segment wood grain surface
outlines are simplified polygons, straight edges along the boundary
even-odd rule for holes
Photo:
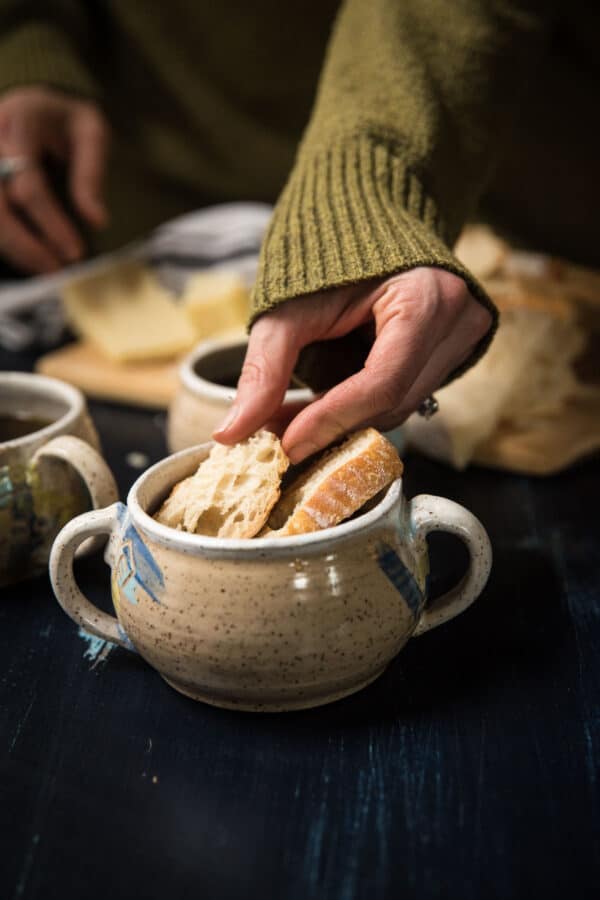
[[[489,585],[473,608],[453,622],[412,642],[376,684],[354,697],[314,711],[268,716],[227,712],[195,703],[173,692],[140,658],[84,638],[56,604],[46,577],[3,591],[0,596],[0,899],[5,900],[101,900],[177,898],[289,900],[447,900],[510,900],[596,897],[600,873],[600,596],[599,557],[600,461],[596,457],[553,479],[538,480],[475,468],[460,474],[415,456],[406,460],[406,492],[443,494],[464,504],[485,522],[496,557]],[[151,464],[165,454],[164,415],[97,403],[91,409],[123,496],[138,473],[127,462],[128,453],[141,450]],[[452,538],[432,536],[433,591],[447,589],[465,565],[465,551]],[[108,609],[108,570],[98,557],[77,564],[79,583]],[[2,355],[1,368],[31,368],[33,358]]]
[[[87,341],[74,341],[41,357],[36,361],[35,368],[40,373],[63,380],[81,389],[87,397],[153,408],[167,408],[178,387],[177,371],[179,360],[162,360],[121,363],[108,359]]]

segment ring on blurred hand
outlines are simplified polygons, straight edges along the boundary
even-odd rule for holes
[[[29,168],[32,164],[31,160],[24,156],[7,156],[9,157],[0,158],[0,182],[8,182],[17,174]]]
[[[435,397],[431,395],[424,400],[417,409],[418,414],[426,419],[430,419],[439,409],[439,404]]]

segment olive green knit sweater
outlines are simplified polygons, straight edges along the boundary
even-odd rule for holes
[[[593,130],[577,141],[593,107],[598,75],[589,5],[573,0],[567,12],[549,0],[291,0],[138,2],[57,0],[42,4],[18,0],[0,0],[0,91],[22,84],[41,83],[99,100],[111,120],[115,138],[107,188],[112,224],[100,248],[125,241],[172,215],[203,204],[234,199],[278,200],[264,244],[254,300],[256,314],[292,296],[423,265],[440,266],[463,276],[481,302],[488,304],[485,294],[450,252],[461,227],[478,210],[530,244],[599,264],[598,244],[589,232],[597,186],[588,175],[597,168],[599,141]]]

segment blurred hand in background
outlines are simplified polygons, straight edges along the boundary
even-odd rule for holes
[[[81,258],[85,250],[83,239],[71,216],[60,202],[48,176],[48,164],[59,163],[64,166],[67,194],[73,209],[90,227],[99,228],[107,223],[107,213],[101,193],[109,140],[109,129],[105,117],[96,105],[52,89],[32,86],[11,90],[0,97],[0,158],[19,160],[23,168],[0,183],[0,257],[16,267],[30,273],[48,273]]]

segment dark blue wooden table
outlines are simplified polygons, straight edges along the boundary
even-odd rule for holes
[[[175,693],[138,657],[84,637],[56,604],[46,577],[0,592],[0,900],[101,900],[178,898],[294,900],[413,900],[505,900],[597,897],[600,893],[600,459],[594,458],[555,478],[538,480],[477,469],[459,474],[416,456],[406,459],[406,494],[439,493],[461,502],[479,516],[488,529],[496,554],[491,579],[480,601],[456,621],[411,642],[382,678],[364,692],[334,705],[300,713],[262,716],[223,711],[198,704]],[[138,473],[125,460],[130,451],[143,451],[152,463],[165,454],[164,415],[94,403],[91,410],[123,496]],[[436,591],[449,587],[465,564],[465,552],[453,538],[434,536],[431,545]],[[81,585],[107,609],[108,571],[99,558],[77,564]],[[1,368],[29,368],[31,359],[2,354]]]

